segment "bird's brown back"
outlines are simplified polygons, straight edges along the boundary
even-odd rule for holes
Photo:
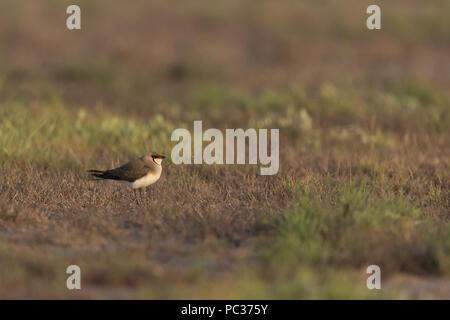
[[[131,161],[117,168],[109,170],[105,172],[105,177],[112,179],[121,180],[132,182],[143,177],[149,173],[156,173],[159,169],[155,163],[151,159],[150,161],[144,157]]]

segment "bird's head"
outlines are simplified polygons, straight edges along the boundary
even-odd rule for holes
[[[152,161],[158,165],[161,165],[162,160],[166,157],[162,155],[155,152],[149,152],[151,153],[147,154],[147,158],[148,156],[151,160]]]

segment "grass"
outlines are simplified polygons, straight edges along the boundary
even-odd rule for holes
[[[163,1],[150,4],[139,0],[133,9],[116,0],[105,4],[80,1],[87,31],[76,34],[59,27],[63,4],[41,0],[28,7],[13,1],[8,14],[0,10],[0,81],[0,298],[235,298],[314,299],[449,298],[450,273],[450,146],[449,79],[443,71],[448,63],[448,30],[444,10],[418,1],[383,5],[383,32],[369,33],[363,28],[365,7],[359,0],[343,6],[336,1],[310,2],[261,3],[257,11],[250,2],[172,6]],[[111,168],[151,150],[170,156],[174,144],[169,138],[175,128],[193,129],[193,120],[203,120],[203,128],[280,128],[280,173],[271,177],[260,176],[257,166],[177,165],[165,160],[162,180],[147,189],[139,207],[131,191],[118,184],[88,180],[87,168]],[[66,267],[72,263],[82,267],[82,291],[66,290]],[[373,263],[382,267],[382,291],[366,289],[366,268]],[[25,25],[15,21],[18,16],[27,17]]]
[[[447,250],[445,240],[448,235],[448,228],[431,224],[420,219],[421,211],[399,196],[382,194],[384,189],[363,182],[360,186],[353,183],[337,186],[331,195],[312,195],[307,191],[301,191],[298,202],[290,212],[281,218],[278,242],[270,256],[275,257],[275,261],[287,263],[301,260],[308,261],[315,265],[326,265],[349,266],[357,269],[372,264],[380,265],[383,270],[395,270],[403,272],[420,272],[438,275],[448,272],[444,261],[439,261],[438,256],[442,253],[445,257]]]
[[[199,298],[214,289],[213,297],[272,298],[382,298],[410,296],[397,288],[378,294],[364,288],[364,268],[371,264],[379,264],[388,279],[400,274],[412,274],[421,277],[448,277],[450,248],[448,243],[448,164],[445,160],[447,133],[421,113],[431,105],[441,109],[440,98],[419,98],[418,107],[406,116],[400,104],[394,116],[409,117],[402,128],[395,128],[386,121],[380,121],[384,109],[376,109],[376,100],[367,97],[359,107],[350,127],[338,121],[349,111],[338,102],[334,110],[310,106],[331,105],[335,87],[328,83],[318,93],[302,91],[274,92],[233,97],[233,101],[245,106],[236,119],[251,119],[252,124],[282,125],[282,169],[278,175],[269,179],[259,176],[254,167],[201,166],[185,167],[166,165],[163,180],[148,192],[143,207],[137,207],[130,192],[114,184],[89,181],[83,171],[90,167],[111,167],[137,155],[151,147],[169,154],[171,128],[188,125],[183,119],[161,113],[144,117],[70,108],[55,96],[38,107],[18,102],[3,109],[0,130],[2,153],[2,203],[0,217],[4,242],[2,252],[3,270],[15,269],[15,274],[3,273],[1,278],[6,287],[20,288],[4,296],[34,296],[44,287],[43,297],[57,295],[74,296],[58,285],[64,277],[64,264],[78,262],[84,271],[84,291],[76,297],[115,297],[180,298],[193,289]],[[211,98],[226,105],[235,90],[215,90]],[[185,105],[202,107],[197,91]],[[36,249],[47,257],[46,264],[40,265]],[[227,115],[220,104],[213,108],[226,120]],[[272,110],[269,124],[260,109]],[[404,91],[392,86],[395,97],[405,95]],[[355,89],[340,90],[340,95],[352,94]],[[432,136],[437,145],[426,145]],[[376,97],[382,93],[372,89],[370,93]],[[32,283],[26,290],[19,283]],[[368,118],[373,121],[368,128],[364,120]],[[218,287],[207,284],[215,278]],[[20,239],[19,244],[12,244],[13,239]],[[399,97],[391,103],[401,104]],[[336,119],[331,127],[328,119]],[[221,295],[225,287],[229,295]],[[188,267],[180,273],[182,264]]]

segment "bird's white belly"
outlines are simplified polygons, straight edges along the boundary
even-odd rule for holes
[[[154,183],[160,178],[161,172],[157,172],[152,174],[150,173],[143,177],[129,184],[133,189],[141,188],[145,187]]]

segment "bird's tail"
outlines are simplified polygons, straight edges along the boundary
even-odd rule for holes
[[[103,178],[104,172],[105,174],[105,171],[97,170],[92,170],[94,169],[86,171],[95,179],[92,180],[99,180],[94,178]]]

